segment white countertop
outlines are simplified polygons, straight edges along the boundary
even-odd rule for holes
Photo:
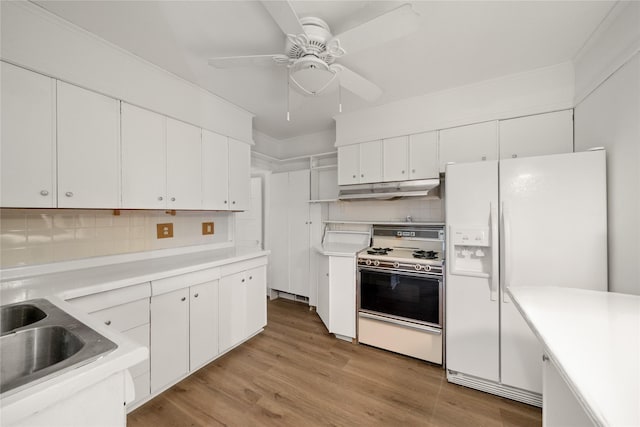
[[[640,426],[640,296],[567,288],[544,287],[518,288],[509,288],[508,292],[525,319],[542,344],[546,353],[557,368],[564,380],[595,424],[603,426]]]
[[[255,258],[269,254],[269,252],[255,249],[230,247],[226,248],[140,260],[40,275],[19,277],[0,282],[0,295],[2,299],[2,304],[8,304],[25,300],[55,295],[65,300],[99,292],[111,290],[159,279]]]
[[[320,247],[316,247],[316,249],[320,254],[328,256],[355,257],[356,253],[362,250],[367,247],[362,245],[345,243],[326,243]]]
[[[80,392],[85,388],[107,378],[113,374],[124,370],[148,358],[148,350],[102,324],[65,301],[69,299],[137,284],[265,256],[271,252],[247,248],[229,247],[139,260],[129,261],[44,274],[18,276],[13,274],[10,279],[0,282],[0,296],[3,305],[36,298],[45,298],[117,344],[118,348],[113,352],[93,362],[20,391],[1,398],[2,415],[1,424],[11,424],[52,404]]]

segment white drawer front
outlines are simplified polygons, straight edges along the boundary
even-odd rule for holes
[[[103,322],[107,325],[121,332],[149,323],[150,299],[146,298],[91,313],[92,316]]]
[[[149,324],[145,324],[129,330],[122,333],[127,337],[138,344],[142,345],[149,349],[150,341],[150,328]],[[132,377],[135,378],[145,373],[150,371],[150,363],[149,359],[147,359],[129,368]]]
[[[87,313],[90,313],[134,301],[151,296],[151,286],[149,281],[138,285],[129,286],[122,288],[88,295],[80,297],[67,300]]]

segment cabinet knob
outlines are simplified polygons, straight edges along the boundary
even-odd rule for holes
[[[361,174],[361,177],[364,177],[364,174]]]
[[[545,362],[549,360],[549,357],[545,354],[543,354],[542,357],[542,361]]]
[[[162,201],[163,199],[162,195],[161,197],[160,195],[158,198],[158,201]]]
[[[487,160],[487,157],[486,156],[482,156],[482,159],[480,160],[485,161]]]
[[[196,299],[199,295],[199,293],[195,293],[194,296]]]
[[[181,300],[181,301],[185,301],[186,299],[186,297],[182,297]]]
[[[326,277],[329,277],[329,273],[326,273]]]
[[[111,325],[112,322],[109,320],[108,320],[104,322],[106,326],[107,324],[107,326]]]
[[[402,170],[401,173],[404,174],[405,174],[405,170]]]
[[[351,176],[354,178],[356,178],[356,175]]]
[[[236,204],[236,201],[232,201],[232,204]]]
[[[73,197],[73,192],[66,192],[65,195],[67,197]]]
[[[224,200],[224,204],[227,204],[228,203],[227,200]]]
[[[244,277],[241,281],[243,284],[245,281]]]
[[[512,157],[513,158],[517,158],[517,154],[512,154],[511,158]]]
[[[412,169],[411,172],[414,173],[417,171],[414,169]]]
[[[47,196],[49,193],[50,192],[46,190],[42,190],[41,192],[40,190],[40,195],[45,196]]]
[[[170,197],[172,198],[169,200],[174,201],[177,199],[175,197]]]
[[[252,276],[249,276],[249,280],[252,280]]]

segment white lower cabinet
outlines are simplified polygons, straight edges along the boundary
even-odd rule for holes
[[[189,312],[188,289],[181,289],[164,294],[151,297],[151,393],[162,389],[168,384],[185,375],[189,369]]]
[[[219,319],[219,343],[220,353],[233,347],[248,337],[256,333],[266,325],[266,266],[258,266],[247,270],[243,270],[227,275],[223,275],[220,281]]]
[[[317,312],[330,333],[334,333],[338,337],[344,339],[352,339],[356,337],[356,265],[354,256],[326,256],[320,263],[318,283],[318,301]]]
[[[216,280],[190,287],[190,327],[189,331],[190,343],[190,370],[196,369],[203,365],[218,354],[218,310],[219,301],[218,288],[219,282]]]

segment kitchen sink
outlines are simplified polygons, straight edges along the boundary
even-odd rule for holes
[[[0,310],[0,332],[3,336],[7,332],[32,324],[45,318],[46,314],[36,306],[28,304],[18,304],[13,306],[2,307]]]
[[[21,389],[49,379],[91,362],[116,349],[116,344],[45,299],[37,299],[1,307],[0,366],[0,392],[3,396],[17,392]]]

